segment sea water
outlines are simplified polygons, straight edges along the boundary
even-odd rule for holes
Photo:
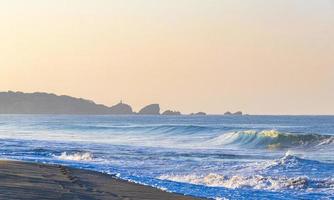
[[[0,159],[10,159],[45,163],[60,164],[78,168],[92,170],[115,175],[123,179],[155,187],[164,190],[183,194],[216,199],[334,199],[334,116],[328,116],[98,116],[42,115],[0,115]]]

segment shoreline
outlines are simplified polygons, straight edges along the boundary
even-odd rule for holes
[[[60,165],[42,164],[30,162],[10,160],[0,160],[0,199],[61,199],[65,200],[80,199],[116,199],[130,200],[143,199],[151,199],[190,200],[201,199],[180,194],[171,193],[155,188],[123,180],[111,175],[93,171],[73,168]]]

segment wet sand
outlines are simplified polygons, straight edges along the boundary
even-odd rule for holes
[[[141,199],[151,200],[155,199],[192,200],[196,198],[175,194],[165,192],[148,186],[141,185],[118,179],[114,176],[91,171],[77,169],[65,167],[58,165],[47,165],[23,162],[2,160],[4,161],[0,161],[0,199],[44,199],[85,200],[92,199],[111,200],[115,199],[132,200]]]

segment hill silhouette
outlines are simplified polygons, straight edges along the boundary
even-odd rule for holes
[[[14,92],[8,91],[10,92],[0,92],[0,114],[98,114],[96,115],[105,114],[133,114],[132,107],[124,103],[120,103],[114,106],[110,107],[104,105],[98,104],[90,100],[63,95],[59,96],[54,94],[44,93],[39,92],[33,93]]]

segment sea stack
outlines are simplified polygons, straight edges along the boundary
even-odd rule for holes
[[[147,106],[146,106],[139,111],[138,114],[143,115],[160,115],[160,105],[158,104],[151,104]]]
[[[229,112],[225,112],[224,115],[230,116],[228,115],[237,116],[241,116],[244,114],[240,111],[238,111],[234,113],[232,113],[228,111]]]
[[[207,115],[205,112],[199,112],[195,113],[191,113],[190,115],[204,116]]]
[[[163,115],[181,115],[181,112],[177,111],[167,110],[166,111],[161,114]]]

